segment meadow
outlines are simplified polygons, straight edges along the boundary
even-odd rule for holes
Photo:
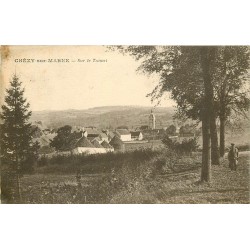
[[[212,166],[212,179],[211,183],[200,183],[201,159],[200,153],[189,155],[178,155],[174,152],[167,150],[152,150],[148,149],[131,152],[94,156],[82,156],[74,159],[70,158],[59,158],[53,159],[42,166],[36,168],[33,174],[25,175],[21,178],[21,187],[22,203],[41,203],[94,204],[108,204],[112,203],[117,204],[131,203],[148,204],[178,204],[183,203],[187,204],[200,203],[238,203],[249,204],[249,152],[241,152],[237,171],[231,171],[228,167],[228,162],[226,156],[220,166]]]

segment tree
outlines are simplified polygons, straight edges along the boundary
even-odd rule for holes
[[[211,143],[210,147],[206,142],[206,147],[211,148],[212,164],[219,164],[219,151],[216,121],[218,116],[219,104],[217,96],[218,91],[216,86],[222,81],[223,77],[221,73],[221,67],[217,67],[223,61],[220,55],[220,47],[176,46],[118,46],[117,48],[120,52],[133,56],[136,60],[142,62],[137,70],[147,75],[157,74],[160,78],[159,83],[148,96],[154,101],[157,100],[158,104],[165,92],[171,92],[171,98],[175,100],[177,104],[177,116],[189,118],[197,121],[201,121],[203,125],[203,143],[204,141],[204,135]],[[238,69],[241,64],[246,71],[248,67],[245,61],[247,57],[246,53],[247,47],[245,47],[241,53],[236,54],[235,58],[237,58],[232,65],[232,76],[234,75],[234,71]],[[238,106],[240,110],[246,103],[246,99],[240,94],[234,103],[234,107]],[[229,87],[231,97],[236,88],[232,85],[232,81],[228,81]],[[237,47],[227,47],[230,52],[237,50]],[[242,73],[236,82],[242,82]],[[242,85],[238,88],[242,91]],[[206,99],[208,95],[211,100]],[[240,98],[243,102],[239,102]],[[208,106],[209,102],[212,106]],[[206,114],[210,115],[207,118]],[[228,106],[230,110],[232,108]]]
[[[68,125],[66,125],[64,126],[59,128],[57,132],[57,134],[52,141],[51,140],[50,146],[55,148],[56,150],[61,151],[68,150],[69,148],[69,144],[71,136],[72,127]]]
[[[186,134],[195,133],[195,127],[194,126],[196,125],[192,125],[186,124],[180,127],[180,134]]]
[[[211,124],[214,118],[214,98],[212,81],[211,74],[211,64],[214,59],[215,51],[215,47],[207,47],[205,46],[200,48],[201,67],[203,72],[204,88],[204,99],[201,113],[202,121],[203,146],[202,153],[202,162],[201,181],[210,181],[211,177],[211,133],[210,135],[211,129]]]
[[[162,141],[162,142],[167,148],[172,150],[176,152],[178,154],[191,154],[191,152],[195,151],[198,149],[197,138],[193,138],[188,140],[183,140],[182,142],[172,141],[167,135]]]
[[[175,135],[176,133],[176,127],[174,125],[170,125],[166,130],[166,133],[170,135]]]
[[[213,84],[215,91],[215,97],[216,111],[220,121],[220,156],[223,157],[225,152],[225,125],[227,121],[230,116],[234,115],[238,116],[238,119],[243,116],[243,117],[247,117],[246,113],[250,107],[249,90],[249,78],[248,74],[249,66],[250,54],[248,46],[220,46],[217,50],[217,54],[215,62]]]
[[[6,90],[5,103],[2,107],[1,117],[3,121],[2,129],[1,144],[1,158],[2,164],[7,166],[9,171],[10,169],[16,178],[17,183],[16,192],[16,200],[13,202],[20,202],[19,178],[21,172],[26,171],[31,169],[35,159],[37,158],[37,153],[39,146],[37,143],[32,143],[32,132],[31,123],[29,123],[29,119],[31,115],[31,111],[29,111],[29,104],[24,97],[24,89],[20,87],[22,83],[20,82],[18,77],[15,74],[10,82],[11,85],[10,88]]]
[[[202,174],[202,180],[209,180],[210,176],[210,142],[210,126],[214,129],[217,125],[211,126],[211,123],[216,121],[205,115],[207,107],[210,114],[213,114],[213,107],[208,107],[208,99],[206,95],[211,93],[211,80],[210,78],[211,58],[199,47],[162,46],[130,46],[124,47],[118,46],[118,50],[131,55],[137,60],[142,60],[141,64],[138,70],[146,74],[158,74],[160,77],[159,83],[148,96],[151,97],[152,101],[156,100],[160,101],[165,92],[171,92],[171,98],[176,101],[179,115],[183,115],[194,120],[202,121],[203,127],[203,144],[204,148],[203,153],[203,169],[207,169]],[[212,135],[217,135],[217,131],[213,131]],[[217,149],[214,151],[218,151],[218,141],[217,144]],[[220,160],[218,156],[216,160]]]

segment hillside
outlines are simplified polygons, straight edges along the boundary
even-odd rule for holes
[[[148,117],[152,108],[150,107],[132,106],[107,106],[103,107],[97,107],[84,110],[74,110],[52,111],[34,111],[31,118],[31,122],[38,121],[42,121],[43,124],[50,128],[57,128],[64,125],[79,126],[93,126],[103,128],[109,128],[107,127],[115,128],[118,126],[127,126],[131,128],[138,127],[142,125],[148,125]],[[172,123],[172,117],[174,113],[174,108],[170,107],[166,108],[162,107],[159,107],[154,110],[156,117],[156,127],[162,127],[167,126]]]

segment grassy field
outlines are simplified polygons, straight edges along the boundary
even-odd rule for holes
[[[162,176],[161,179],[161,189],[154,194],[156,196],[160,203],[250,203],[249,182],[249,155],[242,153],[239,162],[238,168],[236,172],[229,169],[227,160],[226,159],[222,165],[212,167],[212,182],[209,184],[199,184],[200,170],[196,169],[175,174]]]
[[[22,203],[192,203],[249,203],[249,152],[240,154],[239,164],[236,172],[229,169],[227,159],[219,166],[212,166],[212,182],[209,184],[203,184],[199,182],[200,176],[200,156],[175,158],[174,162],[170,162],[171,155],[165,159],[163,154],[135,167],[125,165],[121,166],[118,170],[114,170],[109,173],[95,174],[84,174],[77,177],[76,174],[38,174],[26,175],[21,178]]]

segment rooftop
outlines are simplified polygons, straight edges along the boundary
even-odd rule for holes
[[[116,129],[116,132],[121,135],[129,135],[130,133],[131,132],[126,129]]]

